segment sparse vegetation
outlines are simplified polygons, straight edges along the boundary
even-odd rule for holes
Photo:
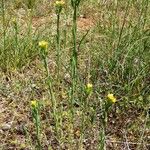
[[[131,149],[136,150],[150,150],[150,73],[150,4],[149,0],[122,0],[118,1],[110,0],[107,1],[103,0],[50,0],[1,0],[0,7],[0,102],[0,149],[5,150],[17,149],[32,150],[36,149],[41,150],[109,150]]]

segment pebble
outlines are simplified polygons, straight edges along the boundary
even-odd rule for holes
[[[13,122],[8,122],[10,123],[3,124],[1,128],[1,130],[5,131],[11,129],[12,123]]]

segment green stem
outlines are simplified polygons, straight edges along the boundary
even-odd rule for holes
[[[41,142],[40,133],[41,135],[40,130],[40,119],[39,108],[39,104],[37,107],[33,107],[32,110],[32,116],[34,120],[33,120],[35,125],[36,131],[37,145],[37,149],[40,150],[42,149]]]
[[[52,105],[53,116],[55,121],[56,125],[55,124],[56,133],[58,133],[58,124],[57,109],[57,105],[54,93],[52,87],[52,79],[50,75],[47,61],[46,54],[42,54],[43,61],[44,63],[44,67],[46,71],[47,80],[48,90],[50,97]]]
[[[35,120],[36,128],[37,141],[38,145],[38,149],[41,150],[41,146],[40,133],[40,120],[38,110],[37,113]]]
[[[77,80],[77,46],[76,42],[77,42],[76,36],[77,30],[77,6],[74,7],[73,20],[73,30],[72,28],[73,41],[74,47],[72,53],[71,68],[72,77],[72,81],[71,96],[71,111],[73,115],[73,104],[75,95]]]
[[[58,13],[57,16],[57,34],[56,38],[57,42],[57,73],[58,85],[60,82],[60,13]]]
[[[101,128],[101,130],[99,134],[99,148],[97,149],[102,150],[106,150],[105,139],[105,128]]]
[[[77,61],[77,43],[76,45],[77,41],[76,35],[77,31],[77,8],[75,5],[74,9],[73,22],[73,39],[74,47],[73,51],[74,65],[73,63],[74,67],[74,75],[76,76]]]
[[[107,115],[108,111],[108,104],[106,101],[103,105],[102,103],[102,116],[101,117],[103,118],[100,118],[101,122],[100,120],[100,124],[99,128],[100,126],[99,139],[99,145],[98,149],[101,150],[106,150],[106,142],[105,144],[106,138],[105,134],[106,132],[107,125],[108,113]]]

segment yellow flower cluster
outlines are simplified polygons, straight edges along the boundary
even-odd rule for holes
[[[36,100],[32,100],[34,101],[31,101],[31,106],[35,108],[39,105],[38,104]]]
[[[39,43],[39,47],[46,49],[47,49],[48,45],[48,42],[44,41],[40,41]]]
[[[65,4],[66,3],[62,0],[58,0],[60,1],[56,1],[55,4],[56,7],[63,7]]]
[[[107,97],[112,103],[115,103],[117,101],[113,94],[108,94]]]

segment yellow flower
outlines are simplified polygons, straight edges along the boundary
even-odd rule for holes
[[[44,41],[40,41],[39,43],[39,47],[46,49],[47,49],[48,45],[48,42]]]
[[[108,94],[107,97],[112,103],[115,103],[116,101],[116,99],[113,94]]]
[[[63,91],[61,91],[61,95],[62,99],[66,99],[67,97],[67,93]]]
[[[36,108],[38,104],[36,100],[32,100],[34,101],[31,101],[31,106],[35,108],[35,106]]]
[[[55,4],[56,7],[63,7],[65,3],[63,0],[58,0],[60,1],[56,1]]]
[[[92,84],[88,83],[87,86],[88,89],[90,89],[94,86]]]
[[[88,95],[89,94],[92,92],[93,86],[92,84],[88,83],[86,87],[86,91]]]
[[[16,24],[17,22],[16,18],[13,18],[12,21],[13,24]]]

